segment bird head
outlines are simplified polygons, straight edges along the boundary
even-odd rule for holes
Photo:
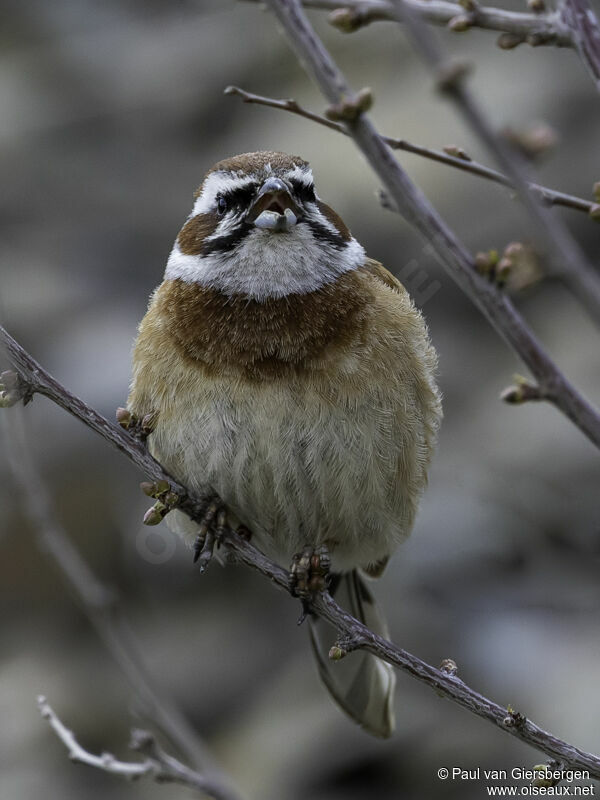
[[[177,279],[215,289],[229,295],[243,295],[256,300],[312,292],[365,262],[365,252],[338,215],[317,196],[309,164],[299,157],[273,152],[246,153],[219,162],[210,169],[196,194],[194,207],[178,236],[168,261],[165,279]]]

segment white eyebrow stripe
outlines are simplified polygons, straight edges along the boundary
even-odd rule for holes
[[[230,173],[219,171],[210,174],[205,180],[201,194],[196,200],[192,212],[192,216],[199,214],[207,213],[213,209],[217,195],[235,189],[246,187],[255,183],[256,179],[252,177],[243,177]]]
[[[214,209],[216,198],[219,194],[253,185],[259,180],[261,176],[248,176],[222,171],[212,172],[205,180],[201,194],[196,200],[190,216],[207,213]],[[308,187],[313,186],[313,177],[312,170],[308,167],[297,166],[285,173],[284,178],[297,181]],[[265,167],[265,173],[270,172]]]
[[[303,167],[297,166],[285,174],[285,178],[296,180],[309,187],[313,185],[313,177],[312,170],[308,167]]]

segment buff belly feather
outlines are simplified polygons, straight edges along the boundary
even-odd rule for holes
[[[175,476],[200,493],[212,488],[221,496],[235,516],[252,530],[258,547],[287,564],[292,554],[307,544],[330,543],[335,568],[340,569],[377,562],[393,551],[398,542],[408,534],[413,521],[416,497],[405,492],[399,474],[415,461],[414,442],[403,440],[400,422],[393,410],[360,403],[347,396],[334,404],[305,388],[274,384],[254,387],[252,392],[233,381],[221,380],[197,385],[190,397],[179,395],[169,414],[162,413],[150,442],[151,452]],[[198,529],[182,512],[172,512],[167,518],[168,525],[191,543]],[[409,483],[412,490],[417,474]]]

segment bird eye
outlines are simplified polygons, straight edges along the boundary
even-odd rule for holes
[[[220,217],[225,214],[228,208],[228,204],[226,200],[223,196],[219,196],[216,201],[217,205],[217,212]]]

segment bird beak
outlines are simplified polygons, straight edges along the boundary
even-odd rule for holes
[[[259,228],[279,232],[286,232],[295,226],[300,216],[300,209],[294,200],[290,189],[286,183],[279,178],[271,177],[264,182],[259,191],[256,199],[250,209],[247,219]]]

